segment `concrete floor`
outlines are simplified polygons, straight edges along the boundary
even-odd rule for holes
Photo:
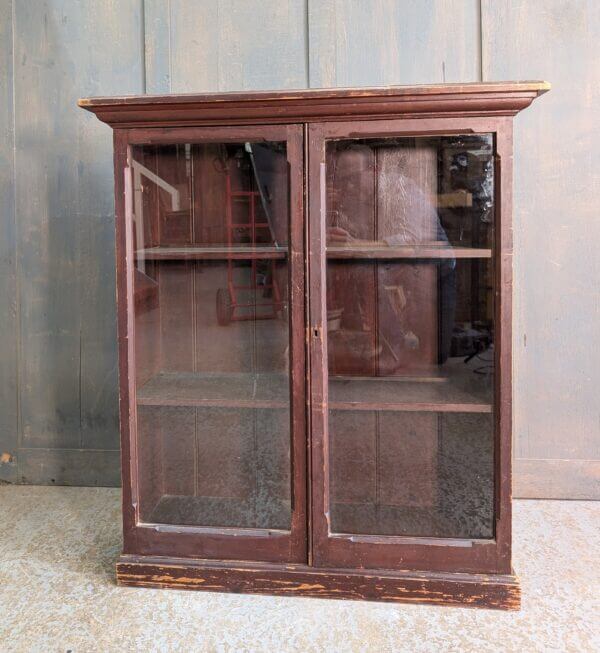
[[[468,609],[293,598],[282,598],[116,587],[113,578],[113,564],[120,547],[119,490],[99,488],[79,488],[0,486],[0,652],[162,651],[374,651],[425,651],[582,652],[600,651],[600,502],[518,501],[515,506],[514,565],[523,585],[523,609],[518,613]]]

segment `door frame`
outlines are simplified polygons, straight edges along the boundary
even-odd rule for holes
[[[511,491],[512,387],[511,382],[512,230],[512,120],[508,115],[488,118],[470,117],[418,118],[311,123],[308,127],[308,254],[310,390],[311,462],[311,558],[316,567],[392,569],[457,572],[511,573]],[[325,144],[327,140],[393,136],[401,137],[454,135],[461,134],[492,133],[495,143],[494,215],[495,219],[493,260],[494,264],[495,370],[493,417],[494,421],[494,477],[495,537],[491,539],[471,539],[367,535],[331,533],[329,525],[329,479],[328,394],[326,330],[326,201]]]
[[[303,125],[297,124],[272,126],[116,128],[114,132],[117,293],[117,310],[120,416],[122,463],[124,553],[155,556],[172,556],[227,560],[307,563],[307,490],[306,369],[304,265],[304,152]],[[218,142],[235,142],[286,141],[289,176],[289,256],[288,268],[289,316],[290,447],[292,519],[290,531],[247,528],[225,528],[144,523],[140,520],[139,505],[135,361],[135,319],[133,293],[132,189],[129,164],[130,146],[137,145]]]

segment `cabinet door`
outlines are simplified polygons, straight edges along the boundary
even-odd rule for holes
[[[324,124],[309,127],[311,386],[313,497],[313,561],[320,566],[467,571],[509,572],[510,520],[509,510],[510,386],[509,330],[499,331],[500,315],[510,308],[510,284],[498,284],[501,255],[509,255],[509,230],[500,219],[500,173],[507,198],[509,173],[499,167],[501,149],[509,160],[509,127],[502,119],[495,121],[443,119]]]
[[[119,237],[119,258],[126,266],[119,275],[127,297],[119,296],[119,309],[128,321],[121,326],[125,505],[125,548],[131,553],[265,561],[306,561],[305,380],[302,126],[193,129],[132,130],[117,138],[118,166],[125,170],[125,221]]]

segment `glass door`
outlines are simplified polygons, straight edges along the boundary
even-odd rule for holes
[[[135,523],[138,541],[147,542],[148,553],[256,560],[306,561],[305,472],[304,325],[302,178],[302,128],[298,126],[188,129],[157,133],[150,130],[130,131],[127,167],[127,215],[132,350],[129,361],[129,377],[133,380],[134,451]]]
[[[315,565],[469,571],[501,568],[497,548],[495,386],[497,379],[496,229],[495,133],[462,131],[457,123],[438,121],[435,134],[419,133],[423,121],[316,125],[310,130],[310,250],[313,477],[313,552]]]

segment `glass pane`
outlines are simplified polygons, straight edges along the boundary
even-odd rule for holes
[[[249,143],[146,145],[132,147],[130,164],[133,177],[133,214],[137,430],[140,507],[141,521],[155,523],[289,530],[291,522],[290,493],[290,410],[288,360],[288,168],[285,143]]]
[[[493,139],[491,135],[334,140],[326,148],[327,254],[327,347],[329,382],[330,523],[332,532],[345,533],[444,537],[489,538],[493,536],[493,424],[492,411],[494,358],[493,219]]]

